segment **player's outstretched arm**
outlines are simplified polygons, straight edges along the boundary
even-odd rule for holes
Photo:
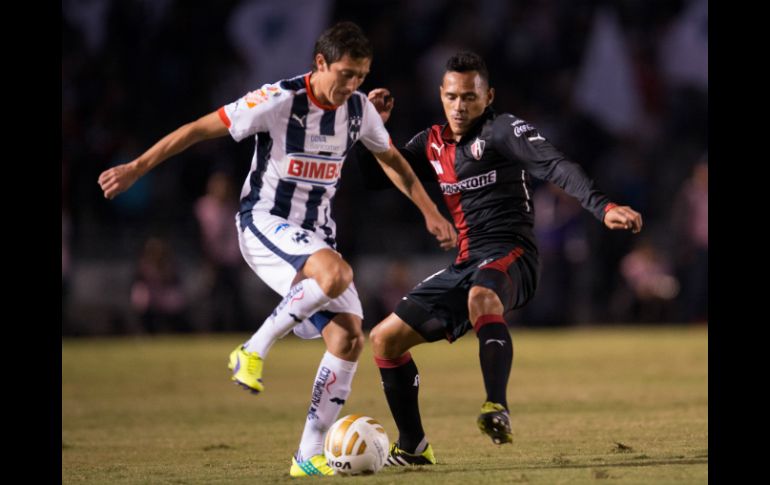
[[[402,192],[413,201],[423,214],[428,231],[436,237],[442,249],[448,250],[456,246],[457,240],[457,234],[452,224],[443,217],[427,194],[423,186],[408,163],[398,151],[392,145],[388,151],[374,154],[386,174],[396,186]]]
[[[606,211],[603,221],[606,226],[611,229],[626,229],[630,230],[634,233],[639,233],[642,228],[642,215],[628,206],[619,206],[615,205]]]
[[[228,129],[220,118],[217,112],[212,112],[193,122],[184,125],[165,136],[144,153],[131,162],[113,167],[101,173],[98,182],[104,193],[105,198],[111,199],[131,187],[137,179],[168,158],[185,150],[194,144],[204,140],[223,136],[228,134]]]

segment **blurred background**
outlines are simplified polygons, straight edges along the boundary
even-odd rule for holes
[[[707,322],[708,314],[708,1],[630,0],[611,2],[580,0],[404,0],[400,1],[306,0],[228,0],[205,2],[174,0],[62,0],[62,335],[182,332],[254,331],[280,299],[241,261],[233,221],[239,189],[247,173],[254,146],[253,138],[237,143],[228,138],[202,143],[162,164],[113,201],[104,200],[96,180],[103,169],[132,160],[167,133],[264,84],[309,71],[315,38],[337,20],[355,20],[371,39],[375,53],[371,72],[361,90],[388,86],[397,101],[388,128],[397,146],[431,124],[444,122],[437,90],[446,59],[458,49],[469,48],[485,57],[496,92],[494,108],[529,120],[559,149],[583,167],[612,199],[641,211],[646,226],[640,235],[609,231],[562,191],[544,182],[535,185],[536,232],[541,252],[542,277],[535,299],[517,315],[515,324],[531,327],[585,324]],[[353,266],[368,328],[377,323],[413,285],[452,261],[455,255],[439,251],[416,209],[396,190],[366,191],[358,166],[348,163],[335,202],[339,250]]]

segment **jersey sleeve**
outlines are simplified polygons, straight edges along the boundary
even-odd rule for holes
[[[287,96],[289,96],[289,92],[283,89],[277,84],[266,84],[260,88],[251,92],[233,102],[222,107],[218,112],[220,117],[227,127],[233,139],[240,141],[259,132],[268,131],[271,124],[273,115],[280,101]]]
[[[373,153],[381,153],[386,151],[391,147],[390,136],[384,125],[380,116],[376,109],[369,99],[364,97],[363,108],[364,110],[362,122],[360,139],[366,148]]]
[[[429,162],[426,151],[428,136],[430,128],[428,128],[415,135],[404,147],[399,149],[400,152],[409,163],[417,176],[423,183],[428,182],[436,182],[436,174]]]
[[[520,161],[529,173],[538,178],[553,183],[578,200],[584,208],[590,212],[600,221],[604,219],[605,208],[610,202],[609,198],[602,192],[596,188],[594,182],[577,163],[569,160],[547,140],[540,133],[535,127],[526,121],[507,114],[498,117],[494,129],[495,144],[502,155],[510,159]]]

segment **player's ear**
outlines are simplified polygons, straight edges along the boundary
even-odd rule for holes
[[[316,67],[317,71],[324,72],[326,69],[327,64],[323,54],[319,53],[317,53],[314,60]]]
[[[488,106],[492,104],[494,98],[495,92],[494,88],[490,87],[488,90],[488,97],[486,106]]]

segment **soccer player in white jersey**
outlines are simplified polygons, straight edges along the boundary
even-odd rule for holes
[[[336,190],[345,156],[357,140],[374,154],[386,174],[402,192],[414,202],[424,216],[426,226],[445,250],[455,246],[457,236],[451,223],[442,217],[412,170],[393,145],[377,111],[365,95],[357,91],[369,71],[372,55],[370,43],[356,24],[342,21],[324,32],[315,44],[312,72],[265,86],[170,133],[133,161],[103,171],[98,180],[106,198],[111,199],[129,188],[138,178],[163,161],[203,140],[230,135],[237,141],[253,136],[257,143],[250,170],[241,190],[241,205],[236,221],[242,255],[256,274],[284,298],[249,341],[239,346],[229,355],[233,381],[254,393],[263,391],[262,366],[274,342],[292,330],[302,338],[323,337],[327,350],[321,361],[312,388],[311,401],[298,450],[292,458],[291,476],[332,475],[323,455],[322,445],[325,432],[335,421],[347,397],[363,345],[362,310],[349,265],[335,249],[335,224],[330,215],[330,204]]]

